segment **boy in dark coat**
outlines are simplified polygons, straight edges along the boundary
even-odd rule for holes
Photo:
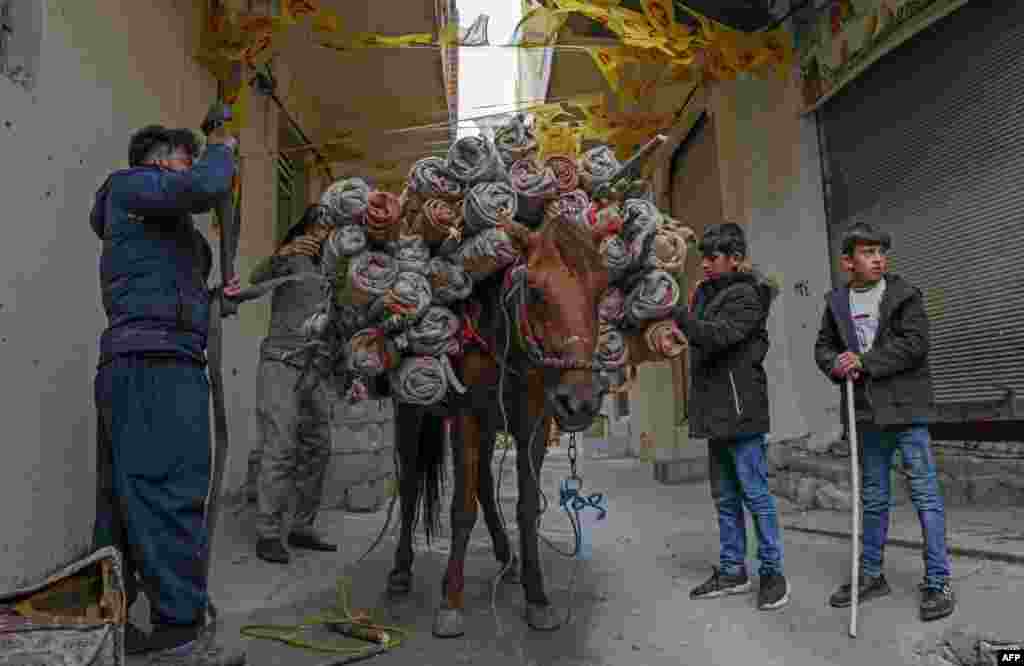
[[[769,346],[766,324],[774,290],[757,271],[740,269],[748,251],[743,231],[736,223],[709,226],[698,246],[703,255],[704,279],[695,291],[692,308],[678,307],[675,318],[689,341],[691,353],[691,392],[689,410],[690,437],[709,439],[709,474],[712,494],[718,512],[720,536],[720,567],[715,567],[711,578],[691,592],[692,599],[705,599],[746,592],[752,586],[746,570],[746,540],[744,506],[751,512],[758,541],[760,585],[757,606],[763,610],[779,609],[789,602],[789,585],[783,573],[781,540],[775,501],[768,487],[766,449],[770,420],[766,373],[762,364]]]
[[[890,590],[882,571],[889,519],[891,467],[895,451],[900,450],[903,467],[910,480],[911,499],[919,515],[924,538],[925,575],[920,606],[921,620],[935,620],[952,614],[956,602],[949,584],[950,568],[946,542],[943,498],[939,490],[927,423],[933,416],[932,384],[928,361],[929,325],[920,290],[897,275],[887,273],[887,253],[892,243],[888,234],[860,222],[847,231],[842,241],[842,268],[850,274],[849,285],[830,292],[815,348],[815,359],[820,369],[838,385],[849,375],[854,379],[854,399],[863,483],[863,543],[859,599],[864,601],[889,594]],[[850,603],[850,583],[842,584],[829,599],[833,607],[847,607]],[[842,410],[844,425],[848,414],[844,390]]]

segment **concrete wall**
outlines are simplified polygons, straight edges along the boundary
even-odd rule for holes
[[[89,545],[95,506],[95,422],[92,394],[98,338],[105,325],[98,284],[99,242],[86,223],[93,194],[111,170],[126,166],[129,135],[149,122],[196,128],[215,93],[215,82],[192,61],[198,18],[192,0],[100,0],[96,2],[44,1],[23,3],[40,8],[41,42],[35,86],[27,90],[0,76],[0,196],[9,237],[0,247],[0,367],[4,367],[4,398],[0,412],[7,443],[0,477],[5,509],[0,515],[0,591],[37,577],[83,552]],[[228,487],[241,485],[249,440],[257,345],[267,323],[266,305],[249,305],[241,318],[226,323],[226,378],[234,447],[229,456]],[[239,267],[244,272],[267,249],[262,239],[272,237],[274,190],[267,147],[276,135],[276,120],[265,101],[253,100],[251,129],[243,136],[246,165],[245,219]]]

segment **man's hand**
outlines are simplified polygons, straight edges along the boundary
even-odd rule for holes
[[[321,241],[315,237],[310,235],[303,235],[297,237],[277,251],[280,256],[305,256],[313,258],[319,255],[321,247]]]
[[[231,298],[238,296],[242,289],[239,277],[235,276],[223,289],[224,297]]]
[[[203,133],[207,135],[208,143],[213,144],[229,144],[237,143],[238,139],[230,134],[225,125],[233,119],[233,113],[230,106],[219,101],[211,106],[201,126]]]
[[[859,355],[852,352],[844,352],[838,356],[832,370],[832,374],[838,378],[843,379],[849,374],[854,381],[859,380],[863,372],[863,366]]]

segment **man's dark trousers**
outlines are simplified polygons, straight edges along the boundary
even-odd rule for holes
[[[124,555],[129,605],[136,598],[135,575],[137,571],[151,604],[153,625],[186,625],[202,623],[207,605],[207,587],[204,573],[209,544],[204,523],[204,507],[209,485],[211,468],[210,451],[209,384],[202,364],[179,357],[158,358],[128,355],[116,357],[100,366],[95,379],[95,399],[98,415],[98,492],[95,546],[116,545]]]

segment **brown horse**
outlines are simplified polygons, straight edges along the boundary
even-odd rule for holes
[[[562,216],[546,222],[537,232],[510,221],[503,226],[519,247],[525,262],[474,285],[480,343],[467,349],[454,365],[469,393],[444,407],[452,419],[452,447],[455,484],[451,512],[452,542],[448,565],[442,581],[443,597],[434,622],[434,635],[451,638],[463,634],[464,598],[464,564],[470,536],[476,522],[479,502],[494,546],[495,555],[513,580],[516,576],[515,558],[495,501],[491,462],[498,430],[508,431],[515,439],[518,486],[517,520],[520,537],[521,582],[525,594],[527,623],[535,629],[550,630],[560,626],[545,592],[540,563],[537,528],[541,502],[539,482],[552,417],[563,432],[575,432],[588,428],[599,411],[606,386],[598,376],[592,360],[598,339],[597,303],[608,285],[608,275],[589,228]],[[394,594],[407,593],[411,582],[412,536],[422,488],[424,516],[428,534],[438,515],[440,466],[442,458],[441,414],[418,407],[397,404],[396,434],[399,462],[402,527],[393,570],[389,576],[389,590]]]

